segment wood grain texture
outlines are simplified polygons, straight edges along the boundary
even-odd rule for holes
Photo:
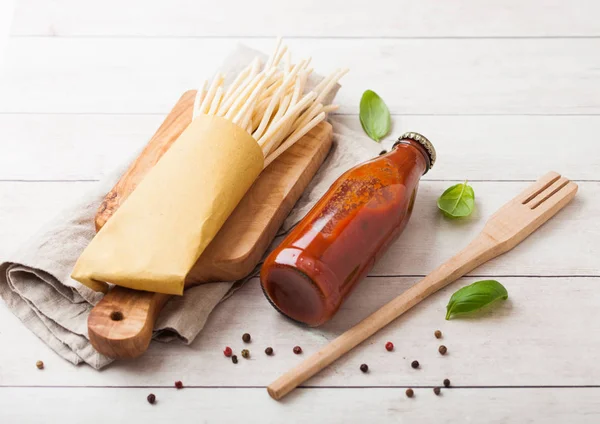
[[[251,187],[187,275],[185,283],[186,287],[206,282],[233,281],[244,278],[255,268],[289,213],[322,163],[330,149],[332,141],[332,126],[323,121],[266,168]],[[155,322],[171,295],[133,290],[122,287],[115,287],[93,308],[88,317],[88,331],[92,344],[100,353],[113,358],[136,358],[143,354],[149,346]],[[190,123],[195,91],[190,89],[181,97],[147,145],[104,199],[96,214],[95,225],[99,231]]]
[[[575,36],[598,36],[600,32],[593,13],[585,13],[594,9],[594,0],[574,0],[567,3],[554,0],[541,3],[537,1],[493,0],[483,3],[476,0],[462,0],[450,2],[397,0],[392,3],[386,0],[372,0],[366,9],[362,3],[339,0],[320,1],[311,0],[295,3],[284,3],[273,0],[256,0],[251,5],[234,0],[226,0],[216,4],[207,0],[157,0],[150,2],[139,0],[126,1],[108,0],[100,4],[85,5],[77,0],[21,0],[17,5],[12,31],[14,35],[72,36],[143,36],[147,37],[166,36],[253,36],[340,37],[456,37]]]
[[[343,66],[352,70],[340,81],[343,87],[335,97],[342,113],[358,113],[359,100],[365,89],[372,89],[382,96],[393,114],[484,114],[600,114],[600,105],[594,100],[600,97],[600,56],[588,53],[600,49],[600,38],[578,39],[550,39],[292,39],[286,41],[296,58],[311,56],[316,71],[323,74]],[[0,103],[0,112],[89,113],[168,113],[178,95],[213,74],[215,63],[220,63],[240,42],[269,53],[273,47],[274,39],[199,39],[93,38],[18,38],[9,43],[6,54],[7,65]]]
[[[440,397],[435,396],[430,388],[415,388],[415,398],[409,399],[404,395],[405,387],[393,389],[369,388],[345,389],[302,389],[288,402],[274,402],[264,395],[264,389],[206,388],[187,388],[178,391],[171,388],[72,389],[68,388],[47,389],[39,388],[0,388],[0,405],[7,422],[18,422],[24,424],[44,422],[50,418],[55,418],[66,424],[81,424],[81,410],[75,407],[64,408],[65,398],[72,405],[87,405],[85,421],[91,424],[103,424],[107,422],[123,424],[130,422],[132,416],[141,422],[155,422],[176,421],[180,423],[239,423],[241,414],[245,423],[266,424],[320,422],[323,417],[350,423],[357,422],[358,416],[363,422],[435,423],[439,424],[480,423],[483,416],[488,424],[554,422],[567,422],[575,424],[596,424],[600,419],[600,408],[597,401],[600,388],[547,388],[539,389],[525,388],[457,389],[443,390]],[[156,395],[157,403],[152,407],[144,399],[151,392]],[[36,400],[36,408],[29,407],[31,398]],[[25,418],[23,410],[30,411]],[[235,398],[235,408],[230,404]]]

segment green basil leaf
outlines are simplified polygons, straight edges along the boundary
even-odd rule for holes
[[[360,103],[360,121],[364,130],[370,138],[378,142],[389,133],[391,125],[391,119],[389,111],[384,101],[373,90],[366,90],[363,94]]]
[[[475,201],[475,196],[473,188],[466,183],[457,184],[448,188],[439,198],[437,204],[439,209],[447,216],[453,218],[465,217],[470,215],[474,209]]]
[[[508,296],[506,288],[496,280],[482,280],[461,288],[452,295],[447,306],[446,320],[449,320],[452,315],[468,313],[479,309],[499,299],[507,300]]]

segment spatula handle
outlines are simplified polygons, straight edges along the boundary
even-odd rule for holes
[[[113,358],[136,358],[145,352],[151,340],[154,326],[160,312],[167,301],[171,296],[166,294],[146,292],[115,286],[92,310],[88,318],[88,330],[91,343],[100,353]]]
[[[422,280],[362,321],[331,342],[322,349],[282,376],[267,387],[268,394],[277,401],[308,379],[371,336],[427,297],[469,272],[478,266],[503,252],[494,240],[483,233],[462,251],[435,270]]]

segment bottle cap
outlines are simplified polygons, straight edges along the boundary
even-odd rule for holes
[[[412,140],[422,145],[426,151],[429,157],[429,169],[432,168],[436,160],[436,152],[434,147],[432,143],[424,136],[418,133],[414,132],[407,132],[401,135],[396,143],[398,143],[406,139]]]

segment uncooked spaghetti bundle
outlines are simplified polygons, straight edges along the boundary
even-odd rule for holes
[[[182,295],[187,274],[264,168],[326,118],[337,106],[325,104],[325,99],[347,70],[341,68],[325,78],[311,90],[305,90],[311,70],[309,58],[293,64],[287,47],[278,40],[275,50],[264,65],[257,57],[226,86],[224,75],[218,74],[199,89],[194,102],[192,122],[106,223],[82,253],[73,270],[72,277],[97,291],[107,291],[109,283],[136,289]]]

